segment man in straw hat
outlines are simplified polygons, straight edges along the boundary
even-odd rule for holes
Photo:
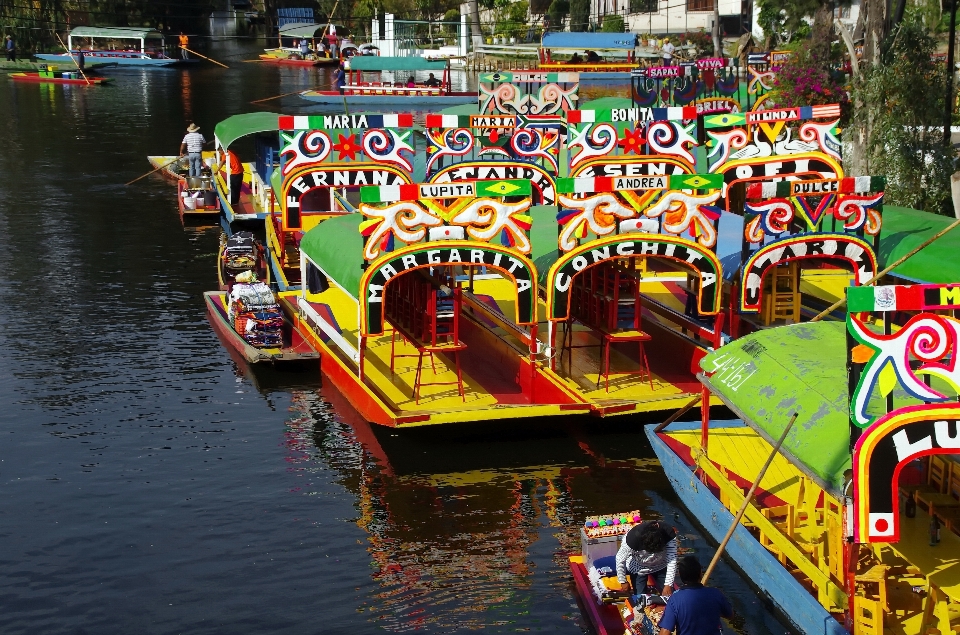
[[[669,596],[673,591],[674,580],[676,572],[678,543],[675,529],[659,521],[647,521],[633,527],[626,535],[616,555],[616,571],[621,587],[625,586],[628,574],[634,594],[643,594],[647,585],[648,577],[652,577],[658,591],[662,586],[662,596]]]
[[[678,570],[682,586],[671,598],[659,622],[659,635],[670,635],[675,631],[677,635],[712,635],[722,632],[721,616],[730,619],[733,615],[733,610],[729,601],[719,589],[706,587],[701,584],[702,569],[697,557],[688,555],[679,561]]]
[[[194,177],[200,177],[202,168],[202,150],[206,142],[205,138],[199,132],[200,128],[195,123],[191,123],[187,129],[187,133],[183,138],[180,150],[180,157],[187,155],[189,162],[189,176]]]

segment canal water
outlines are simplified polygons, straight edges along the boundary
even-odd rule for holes
[[[578,525],[586,514],[640,509],[644,518],[664,517],[682,532],[684,545],[706,562],[714,550],[679,504],[636,421],[624,421],[616,430],[569,421],[548,429],[391,432],[366,426],[316,373],[256,372],[231,360],[206,321],[202,292],[216,287],[215,261],[219,228],[182,228],[176,209],[174,186],[153,175],[130,187],[122,184],[149,169],[147,154],[176,154],[188,121],[196,121],[209,139],[216,121],[257,108],[250,101],[325,84],[328,71],[277,68],[241,61],[255,56],[250,46],[222,45],[207,52],[232,66],[228,71],[209,65],[189,70],[113,71],[114,85],[90,88],[14,84],[0,75],[0,366],[0,633],[208,633],[589,632],[576,600],[565,557],[578,549]],[[711,580],[731,598],[736,610],[735,633],[788,633],[744,578],[724,562]],[[294,97],[264,104],[287,113],[305,112]]]

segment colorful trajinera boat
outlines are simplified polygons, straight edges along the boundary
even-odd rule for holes
[[[51,65],[45,69],[37,72],[19,72],[10,74],[11,80],[19,82],[40,83],[93,86],[102,85],[113,80],[111,78],[99,77],[85,77],[81,75],[79,71],[58,71],[56,66]]]
[[[352,57],[346,64],[348,72],[347,81],[342,93],[338,90],[304,91],[299,95],[309,101],[341,107],[345,103],[352,107],[414,108],[419,109],[441,108],[476,102],[477,96],[476,92],[457,92],[452,89],[448,60],[429,60],[413,57],[391,57],[370,55]],[[429,85],[427,73],[434,74],[437,85]],[[413,87],[408,85],[411,76],[415,79]]]
[[[637,37],[635,33],[567,32],[548,32],[543,34],[539,53],[539,69],[543,71],[587,73],[587,77],[594,73],[600,74],[619,73],[628,73],[639,65],[635,55]],[[597,57],[592,61],[587,59],[588,52],[593,52]]]
[[[799,412],[798,426],[791,431],[727,549],[742,568],[755,573],[755,581],[804,633],[948,633],[957,630],[960,596],[960,461],[958,391],[955,363],[960,337],[960,284],[848,287],[846,324],[833,322],[793,325],[755,332],[710,354],[701,363],[703,384],[742,417],[742,421],[679,426],[656,433],[650,426],[646,432],[679,496],[716,538],[723,534],[743,499],[743,487],[755,479],[760,462],[770,451],[771,440],[780,436],[793,412]]]
[[[275,296],[267,284],[257,281],[256,276],[248,272],[234,281],[229,291],[205,292],[204,296],[211,324],[226,346],[235,350],[249,363],[270,362],[301,362],[318,359],[317,351],[299,333],[281,311]]]
[[[146,28],[96,27],[78,26],[73,28],[68,36],[67,43],[70,54],[37,54],[33,56],[40,60],[60,63],[65,67],[73,65],[81,50],[86,61],[109,62],[125,66],[135,66],[156,67],[196,63],[195,59],[172,58],[167,56],[163,34],[157,30]],[[75,41],[85,38],[89,40],[89,48],[75,47]],[[94,47],[94,42],[101,42],[102,49]],[[133,45],[125,44],[133,41]]]
[[[259,57],[261,61],[283,65],[300,66],[315,66],[336,65],[341,62],[340,55],[332,56],[329,50],[324,44],[328,25],[309,23],[290,23],[279,27],[277,48],[267,49]],[[304,58],[300,48],[295,45],[284,47],[283,42],[284,38],[288,38],[294,43],[298,40],[309,40],[310,45],[308,54]]]

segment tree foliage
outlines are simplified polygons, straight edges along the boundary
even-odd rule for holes
[[[553,0],[549,6],[547,12],[547,16],[549,29],[554,31],[563,30],[564,20],[569,12],[570,6],[568,0]]]
[[[951,146],[943,142],[943,118],[945,109],[946,73],[942,63],[932,59],[938,43],[928,31],[919,13],[907,13],[905,19],[889,36],[882,49],[880,63],[867,69],[855,89],[854,98],[858,106],[854,115],[854,132],[863,133],[866,140],[864,162],[869,174],[886,175],[888,182],[886,190],[888,203],[939,213],[949,209],[950,195],[950,176],[954,169],[954,154]]]
[[[582,32],[587,30],[589,23],[589,18],[590,0],[570,0],[570,25],[569,30],[573,32]]]
[[[623,17],[618,15],[606,15],[603,19],[601,31],[609,33],[623,33],[625,30],[625,26]]]

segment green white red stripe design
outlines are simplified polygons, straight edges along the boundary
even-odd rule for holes
[[[858,177],[845,177],[838,179],[814,180],[789,180],[758,182],[749,184],[746,189],[747,200],[769,199],[767,198],[798,196],[813,196],[837,193],[842,193],[864,194],[883,191],[886,183],[884,177],[874,176],[860,176]]]
[[[697,118],[696,106],[692,107],[632,108],[591,110],[571,110],[567,112],[567,123],[601,123],[634,122],[691,120]]]
[[[847,288],[847,304],[849,313],[870,312],[914,311],[960,309],[960,284],[932,284],[924,285],[860,286]]]
[[[573,72],[550,72],[528,71],[512,71],[506,72],[481,73],[479,80],[482,83],[509,82],[557,83],[562,83],[579,82],[579,73]]]
[[[461,115],[427,114],[425,120],[425,127],[430,128],[514,128],[519,125],[517,117],[512,115],[507,116],[499,115]]]
[[[412,127],[414,122],[413,114],[387,114],[383,115],[320,115],[278,116],[278,126],[280,130],[288,131],[296,130],[337,129],[397,128],[405,128]]]

